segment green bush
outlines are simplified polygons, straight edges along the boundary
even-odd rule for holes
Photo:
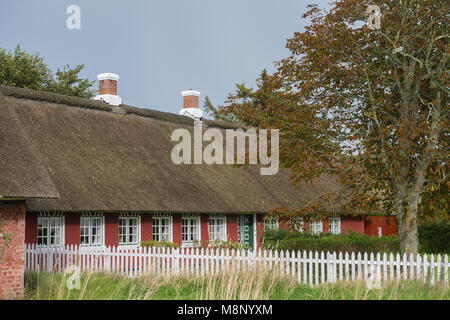
[[[194,247],[204,248],[204,249],[208,248],[219,249],[227,249],[242,250],[246,250],[251,249],[251,247],[247,245],[236,242],[228,241],[216,240],[210,241],[206,240],[203,240],[199,241],[194,241]]]
[[[450,222],[446,221],[439,221],[441,222],[430,223],[423,225],[418,228],[419,234],[419,249],[421,253],[443,253],[450,254]]]
[[[280,232],[276,236],[272,233],[267,236],[264,235],[262,244],[265,249],[291,250],[295,251],[302,250],[311,251],[362,252],[398,252],[400,247],[398,237],[396,236],[389,236],[377,237],[359,234],[350,230],[348,235],[342,234],[338,235],[326,234],[313,235],[313,234],[294,232],[286,232],[283,239]]]
[[[179,247],[179,246],[177,243],[165,241],[142,241],[140,244],[140,246],[145,248],[150,247],[158,247],[173,248],[175,249]]]
[[[292,232],[287,230],[281,229],[269,229],[264,231],[263,235],[261,237],[261,241],[267,243],[274,243],[288,238],[289,237],[289,233],[293,233]]]

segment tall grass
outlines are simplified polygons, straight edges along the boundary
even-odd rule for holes
[[[29,272],[25,274],[27,299],[62,300],[72,299],[77,300],[152,300],[156,299],[195,300],[266,300],[270,299],[321,300],[360,300],[373,299],[378,300],[419,299],[450,300],[449,285],[436,285],[432,286],[419,281],[398,281],[386,283],[379,289],[369,289],[364,281],[329,284],[325,284],[315,287],[297,284],[296,280],[291,277],[284,276],[277,270],[270,271],[259,266],[255,266],[244,270],[233,267],[222,271],[216,275],[196,276],[190,275],[169,275],[159,276],[149,273],[133,278],[128,278],[117,274],[95,273],[81,272],[80,289],[69,289],[67,282],[70,275],[63,273],[43,273]]]

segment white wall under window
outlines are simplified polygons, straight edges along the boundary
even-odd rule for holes
[[[64,221],[63,217],[43,217],[39,216],[38,219],[37,229],[38,227],[37,237],[38,245],[51,245],[58,246],[64,244]]]

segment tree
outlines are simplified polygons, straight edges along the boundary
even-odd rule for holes
[[[398,225],[401,247],[404,252],[418,252],[418,221],[433,205],[437,209],[432,214],[447,217],[448,178],[446,174],[449,154],[448,115],[448,74],[449,70],[448,31],[449,4],[444,1],[420,0],[390,0],[374,1],[381,9],[381,28],[372,30],[365,24],[358,28],[358,22],[366,20],[367,1],[345,0],[334,3],[332,10],[321,10],[314,4],[303,17],[311,20],[311,24],[288,40],[287,47],[292,53],[277,64],[277,71],[263,81],[258,81],[256,90],[249,99],[257,102],[257,94],[268,93],[265,103],[259,103],[257,110],[249,102],[242,102],[239,95],[231,95],[227,105],[220,111],[224,114],[232,114],[238,119],[255,120],[261,128],[280,128],[280,157],[284,164],[292,169],[292,177],[296,183],[308,182],[325,173],[336,178],[342,188],[313,200],[294,211],[280,209],[275,212],[281,219],[312,212],[328,215],[333,204],[339,204],[344,213],[356,215],[371,213],[395,214]]]
[[[65,65],[62,70],[58,68],[55,74],[56,75],[55,79],[50,82],[47,89],[48,91],[62,94],[72,96],[87,98],[92,98],[95,94],[95,90],[91,89],[95,81],[90,82],[89,79],[84,79],[78,78],[79,73],[84,69],[84,65],[77,66],[72,70],[69,65]]]
[[[45,91],[86,98],[90,98],[94,96],[96,91],[92,89],[94,81],[91,82],[87,79],[79,78],[79,73],[84,69],[84,65],[77,66],[72,70],[69,65],[65,65],[62,70],[58,69],[54,75],[45,63],[43,58],[38,53],[30,54],[24,50],[22,51],[18,45],[13,53],[4,49],[0,49],[0,84],[25,88]]]
[[[261,107],[259,106],[266,104],[271,95],[269,88],[269,81],[268,83],[269,76],[266,69],[264,69],[257,80],[259,88],[256,92],[252,89],[246,87],[245,83],[235,84],[236,88],[235,93],[229,96],[227,102],[236,104],[237,103],[241,106],[245,106],[245,108],[248,112],[251,108],[253,111],[248,117],[242,113],[240,115],[225,111],[230,108],[228,106],[220,105],[216,107],[212,104],[208,96],[205,97],[204,110],[216,120],[220,120],[224,121],[244,124],[250,126],[259,126],[259,123],[255,115]]]
[[[228,122],[238,122],[232,116],[228,116],[220,114],[220,106],[216,107],[213,105],[208,96],[206,96],[204,102],[203,109],[205,110],[206,114],[210,116],[215,120],[220,120]]]

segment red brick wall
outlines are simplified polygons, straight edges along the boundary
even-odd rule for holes
[[[194,95],[190,95],[192,96],[184,96],[183,99],[183,108],[199,108],[199,97]]]
[[[101,95],[106,94],[117,95],[117,81],[113,80],[100,80],[99,83],[99,94]]]
[[[18,204],[0,204],[0,215],[6,224],[1,226],[2,232],[12,235],[8,244],[9,248],[4,245],[3,239],[0,239],[0,299],[15,299],[23,297],[24,287],[24,251],[25,229],[25,203],[20,203]]]

